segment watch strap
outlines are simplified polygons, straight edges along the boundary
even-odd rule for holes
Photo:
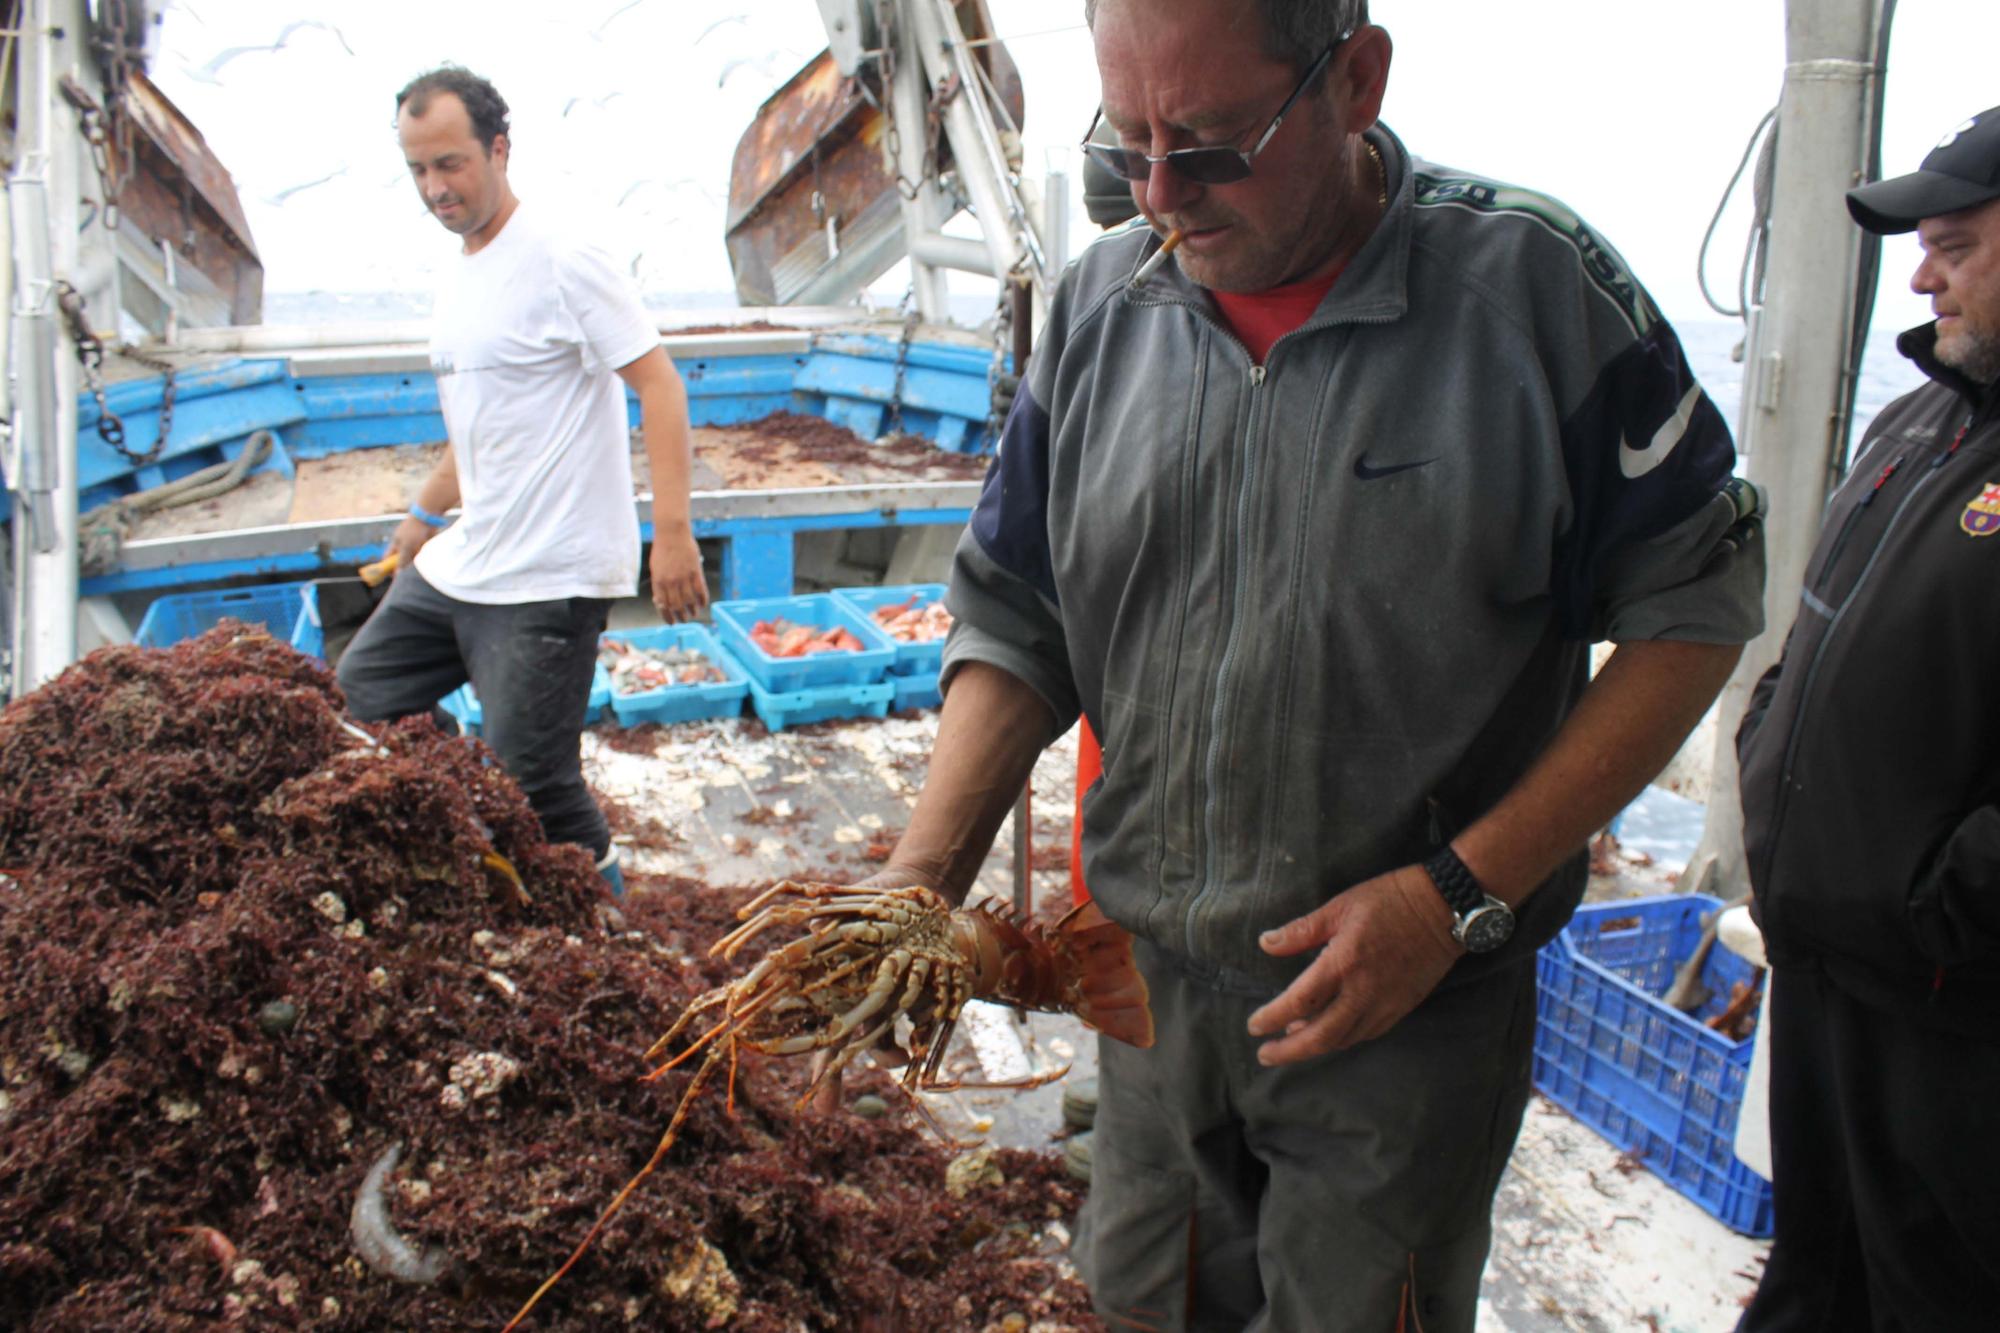
[[[1455,915],[1462,918],[1482,906],[1487,897],[1484,887],[1448,843],[1439,849],[1424,864],[1424,868]]]

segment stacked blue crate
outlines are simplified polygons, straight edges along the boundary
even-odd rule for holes
[[[1732,1039],[1704,1024],[1726,1006],[1736,984],[1756,984],[1756,969],[1720,946],[1711,949],[1700,977],[1711,997],[1690,1016],[1661,1001],[1681,963],[1692,955],[1701,936],[1703,915],[1721,909],[1720,900],[1704,895],[1673,895],[1582,906],[1566,930],[1541,950],[1534,1073],[1536,1087],[1623,1150],[1642,1160],[1667,1183],[1736,1231],[1758,1238],[1772,1234],[1772,1186],[1733,1155],[1734,1135],[1754,1043]]]
[[[895,686],[886,679],[896,656],[896,645],[860,612],[827,594],[721,601],[711,606],[720,644],[747,670],[752,707],[768,727],[776,729],[836,718],[884,716],[894,699]],[[828,651],[795,658],[771,656],[754,642],[750,633],[757,622],[779,618],[817,629],[845,628],[864,646],[858,651]]]
[[[890,667],[890,681],[895,687],[892,706],[896,711],[937,706],[941,701],[939,683],[944,639],[912,643],[892,639],[897,654]],[[907,605],[919,610],[943,599],[947,587],[942,584],[915,584],[837,589],[830,595],[872,622],[873,613],[882,607]]]

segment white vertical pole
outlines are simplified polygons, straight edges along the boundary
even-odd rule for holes
[[[54,90],[55,0],[26,0],[18,47],[16,168],[8,183],[16,271],[12,352],[20,467],[15,486],[12,531],[16,573],[12,686],[17,697],[53,676],[74,660],[76,647],[77,535],[75,364],[60,334],[52,284],[64,229],[74,236],[74,189],[68,210],[53,207],[67,178],[55,161],[55,135],[62,130],[75,137],[68,116],[57,117]],[[74,0],[63,6],[68,31],[85,19]]]
[[[957,174],[980,226],[996,277],[1003,279],[1015,270],[1017,261],[1026,261],[1026,274],[1040,297],[1046,297],[1051,283],[1043,268],[1039,240],[1035,237],[1007,173],[1006,161],[983,89],[979,86],[951,0],[908,0],[905,12],[912,17],[924,64],[934,84],[956,74],[961,88],[944,108],[944,123],[952,144]]]
[[[1787,0],[1787,64],[1779,110],[1768,269],[1761,308],[1755,314],[1739,422],[1746,474],[1767,495],[1765,633],[1749,645],[1718,703],[1719,730],[1702,840],[1681,881],[1683,889],[1734,897],[1748,889],[1734,734],[1756,681],[1778,658],[1795,610],[1845,435],[1843,367],[1849,354],[1862,235],[1845,210],[1844,191],[1862,182],[1879,127],[1872,120],[1880,0]]]
[[[893,86],[887,91],[897,138],[897,159],[891,166],[901,180],[914,185],[914,198],[899,185],[905,242],[916,308],[925,322],[942,324],[949,321],[948,284],[944,270],[916,257],[914,239],[937,232],[952,212],[933,176],[928,176],[925,148],[929,85],[912,11],[924,0],[897,0],[893,32],[885,35],[896,51]]]

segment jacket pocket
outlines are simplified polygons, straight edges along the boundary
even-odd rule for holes
[[[1951,830],[1915,885],[1908,904],[1909,925],[1923,954],[1941,968],[2000,962],[2000,808],[1985,806],[1974,811]]]

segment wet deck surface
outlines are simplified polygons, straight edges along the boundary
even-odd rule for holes
[[[600,727],[585,735],[585,770],[614,818],[630,874],[672,874],[724,885],[759,884],[787,876],[851,882],[876,868],[904,826],[925,772],[937,715],[929,711],[872,721],[824,724],[775,734],[750,721],[705,722],[628,732]],[[1673,1333],[1724,1333],[1734,1327],[1768,1246],[1736,1236],[1550,1102],[1535,1097],[1496,1202],[1494,1245],[1481,1300],[1479,1333],[1603,1333],[1631,1329]],[[1071,1079],[1094,1071],[1094,1038],[1071,1019],[1036,1015],[1021,1023],[1007,1012],[975,1004],[949,1064],[965,1077],[1013,1078],[1072,1062]],[[1029,1092],[967,1091],[931,1100],[937,1113],[960,1137],[1026,1147],[1057,1147],[1063,1135],[1060,1082]],[[1075,757],[1074,732],[1047,753],[1033,775],[1033,881],[1036,903],[1052,909],[1068,900],[1067,865]],[[1595,889],[1599,895],[1666,891],[1670,882],[1659,865],[1627,860]],[[1014,883],[1011,819],[978,880],[981,891],[1010,899]]]
[[[985,459],[889,443],[877,447],[821,419],[784,414],[770,422],[695,428],[692,488],[697,491],[742,491],[903,482],[975,481],[984,475]],[[129,533],[133,539],[189,536],[256,527],[360,518],[401,512],[445,449],[442,441],[357,449],[297,461],[293,478],[269,472],[253,475],[234,491],[207,501],[144,515]],[[642,445],[635,440],[631,448],[635,498],[651,492],[650,467]]]

